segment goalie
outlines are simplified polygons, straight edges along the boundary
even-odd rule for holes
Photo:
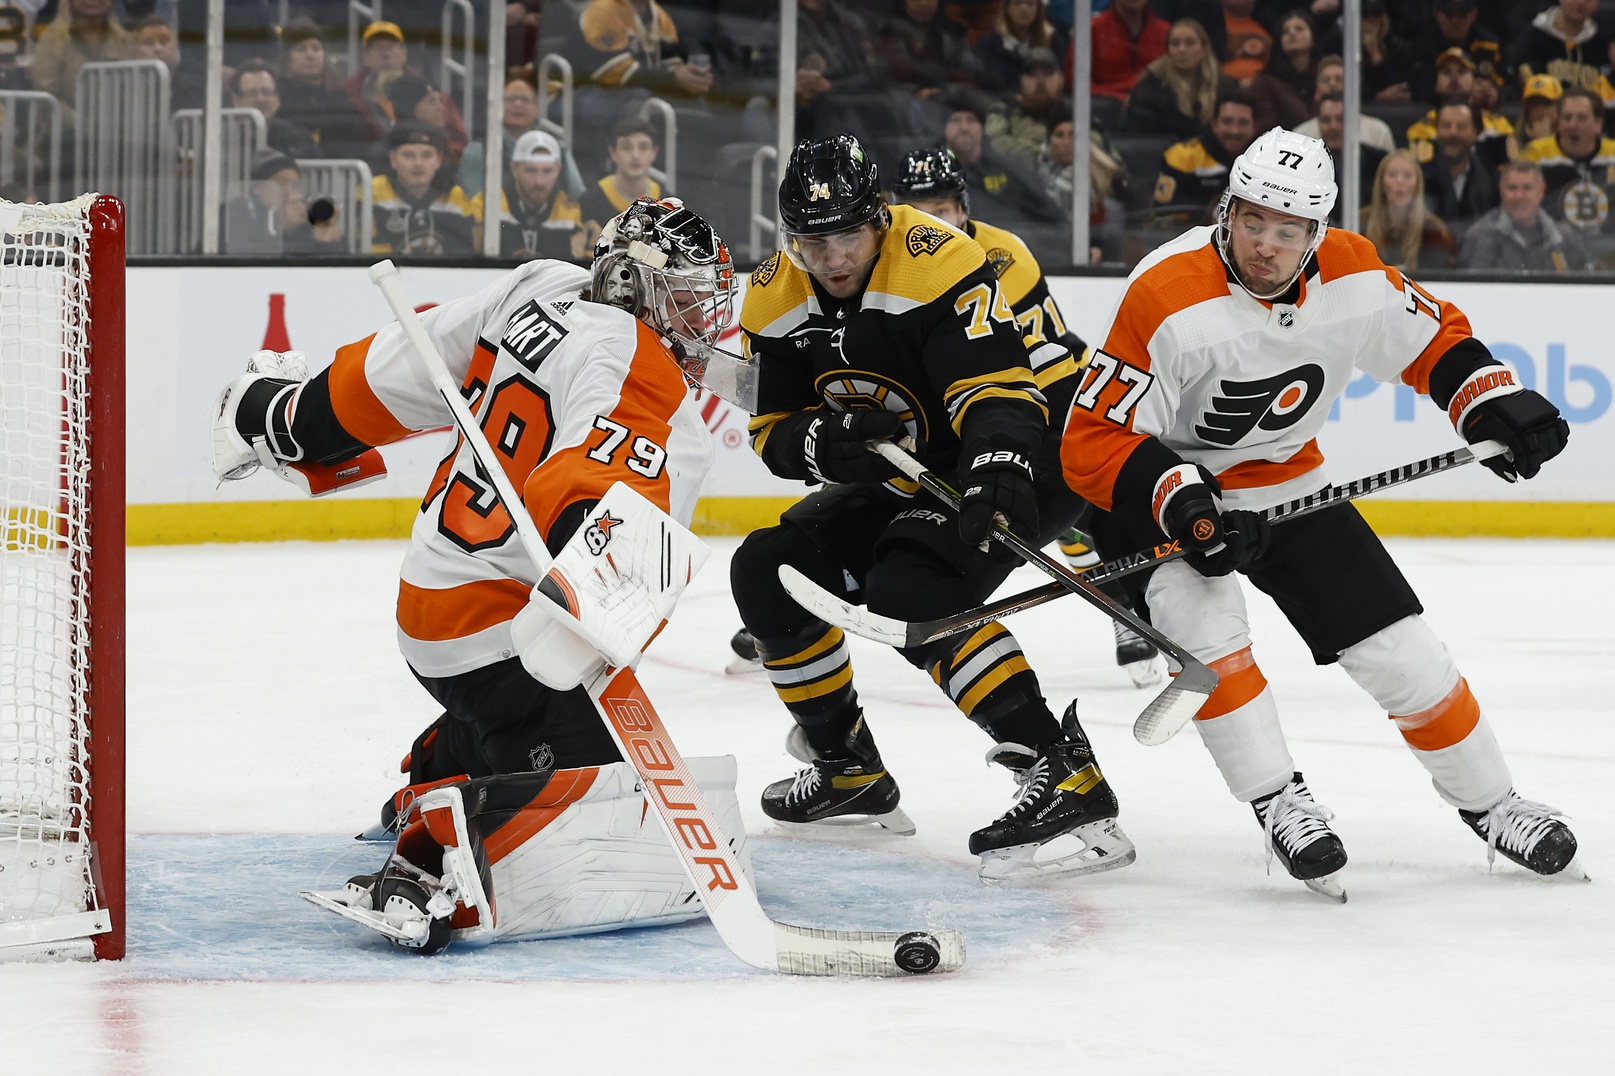
[[[412,672],[445,713],[417,737],[405,763],[410,783],[394,797],[387,821],[400,837],[385,869],[309,899],[379,931],[401,946],[432,953],[452,941],[539,937],[693,918],[702,907],[656,823],[648,820],[635,778],[581,686],[607,666],[630,665],[661,626],[703,551],[685,528],[712,457],[709,433],[687,389],[703,369],[697,360],[730,319],[735,281],[728,249],[702,218],[670,199],[636,202],[602,229],[591,271],[558,261],[530,261],[476,295],[437,306],[421,318],[556,561],[544,580],[462,436],[427,488],[402,567],[397,611],[399,644]],[[212,463],[220,480],[241,479],[263,465],[313,495],[362,484],[386,473],[375,447],[452,423],[451,413],[396,323],[338,350],[329,368],[310,379],[300,353],[258,352],[213,410]],[[733,759],[690,760],[692,771],[730,833],[743,833],[735,804]],[[687,571],[657,572],[664,554]]]

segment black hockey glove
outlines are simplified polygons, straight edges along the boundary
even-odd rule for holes
[[[879,483],[898,476],[900,472],[882,457],[868,448],[866,442],[890,439],[904,430],[902,420],[895,412],[875,408],[859,408],[844,413],[829,412],[813,417],[803,428],[802,450],[809,475],[824,483]]]
[[[1223,576],[1251,564],[1265,553],[1270,539],[1270,525],[1259,513],[1240,510],[1223,512],[1218,505],[1215,488],[1204,480],[1192,466],[1185,465],[1167,473],[1157,486],[1155,504],[1165,504],[1164,512],[1157,511],[1157,519],[1166,535],[1179,541],[1187,553],[1186,561],[1201,575],[1211,577]]]
[[[1024,455],[1010,450],[982,451],[970,459],[962,472],[963,489],[959,514],[959,533],[965,542],[987,550],[995,518],[1001,521],[1016,535],[1031,544],[1035,544],[1039,527],[1039,514],[1031,467]]]
[[[1483,465],[1509,482],[1535,477],[1544,463],[1560,453],[1565,448],[1569,433],[1568,424],[1555,405],[1535,391],[1522,390],[1516,393],[1489,397],[1474,404],[1462,419],[1460,432],[1467,442],[1474,443],[1485,440],[1496,440],[1507,446],[1512,457],[1498,456],[1482,461]]]

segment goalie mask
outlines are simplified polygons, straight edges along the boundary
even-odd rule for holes
[[[1235,265],[1230,236],[1237,203],[1242,202],[1299,218],[1306,223],[1295,238],[1275,233],[1262,240],[1287,250],[1301,251],[1293,271],[1258,291],[1241,276],[1241,282],[1254,297],[1267,300],[1282,294],[1296,281],[1323,241],[1338,192],[1333,161],[1323,141],[1275,127],[1258,137],[1234,162],[1229,172],[1229,185],[1218,207],[1215,241],[1226,262]]]
[[[627,310],[677,344],[681,342],[695,347],[674,346],[674,353],[684,367],[686,351],[697,351],[713,343],[730,322],[737,283],[729,250],[704,219],[685,208],[679,199],[669,197],[658,200],[640,199],[606,223],[596,243],[592,268],[591,293],[593,300]]]

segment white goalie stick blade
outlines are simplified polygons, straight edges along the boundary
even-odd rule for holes
[[[606,670],[587,689],[624,756],[638,773],[647,798],[704,904],[708,917],[728,947],[749,965],[790,974],[830,976],[894,976],[958,970],[964,964],[964,936],[952,929],[872,932],[813,929],[775,922],[765,914],[730,845],[632,669]]]

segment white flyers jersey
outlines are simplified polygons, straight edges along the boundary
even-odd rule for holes
[[[1102,349],[1095,352],[1068,416],[1062,446],[1063,470],[1071,488],[1107,511],[1117,498],[1116,482],[1125,462],[1146,438],[1154,437],[1186,461],[1202,465],[1217,476],[1229,508],[1262,509],[1314,491],[1328,483],[1316,439],[1335,401],[1359,369],[1381,381],[1400,380],[1428,394],[1430,369],[1451,347],[1473,335],[1464,315],[1381,261],[1371,241],[1335,228],[1327,233],[1294,304],[1259,301],[1238,284],[1213,245],[1213,226],[1191,230],[1146,257],[1130,276]]]
[[[541,534],[547,536],[564,509],[580,500],[598,499],[616,481],[624,481],[687,526],[713,456],[710,436],[674,359],[656,332],[623,310],[577,299],[589,272],[564,262],[534,261],[520,267],[474,296],[445,303],[422,314],[422,320]],[[514,656],[509,621],[524,607],[540,573],[523,549],[510,517],[478,473],[471,447],[459,436],[426,491],[401,572],[398,614],[400,647],[413,669],[430,678],[454,675]],[[387,444],[415,431],[452,425],[451,414],[395,322],[373,336],[340,349],[329,374],[333,408],[342,427],[367,444]]]

